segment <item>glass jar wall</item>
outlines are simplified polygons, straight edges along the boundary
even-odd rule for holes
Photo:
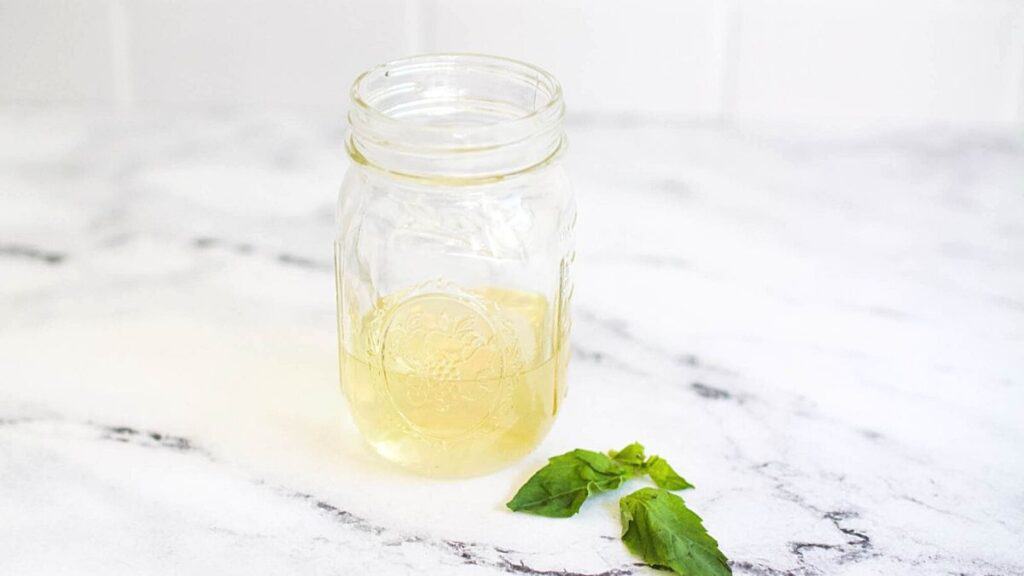
[[[502,58],[473,55],[428,55],[390,62],[362,74],[353,85],[348,151],[352,161],[340,192],[335,250],[341,379],[353,419],[368,442],[385,458],[424,474],[462,476],[492,471],[525,455],[545,437],[564,398],[568,362],[575,202],[560,160],[565,147],[561,90],[553,77],[536,67]]]

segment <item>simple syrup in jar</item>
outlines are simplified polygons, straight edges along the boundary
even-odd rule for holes
[[[421,474],[463,476],[493,471],[529,453],[550,430],[565,395],[569,343],[575,201],[560,161],[564,145],[561,92],[553,77],[533,66],[499,58],[474,55],[420,56],[385,64],[362,75],[353,86],[348,149],[353,161],[340,192],[336,260],[340,368],[342,384],[353,420],[366,440],[382,456]]]

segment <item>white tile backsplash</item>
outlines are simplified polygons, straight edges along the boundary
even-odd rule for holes
[[[111,102],[115,91],[112,65],[109,4],[105,1],[59,0],[0,0],[0,102]]]
[[[721,112],[720,71],[718,49],[723,24],[715,0],[635,1],[616,0],[601,2],[582,0],[524,0],[509,2],[469,0],[436,1],[427,25],[428,48],[434,51],[464,51],[493,53],[534,62],[555,74],[563,84],[570,110],[633,113],[665,112],[694,117],[715,117]]]
[[[740,121],[772,121],[909,124],[927,123],[984,124],[1017,120],[1016,98],[1021,86],[1013,80],[1024,64],[1021,55],[1013,50],[1016,20],[1020,15],[1022,3],[1016,0],[861,0],[857,2],[822,2],[818,0],[776,0],[740,3],[733,116]]]
[[[260,106],[296,106],[345,111],[349,84],[360,71],[378,62],[402,56],[410,50],[405,20],[405,3],[401,0],[352,0],[341,2],[328,0],[260,1],[222,0],[132,0],[128,5],[135,89],[139,102],[236,104]]]
[[[99,102],[117,105],[188,104],[305,107],[344,113],[347,89],[354,76],[369,65],[411,53],[431,51],[475,51],[501,54],[541,64],[562,79],[570,111],[622,114],[666,113],[679,117],[747,123],[780,121],[813,124],[985,124],[1015,121],[1024,124],[1024,0],[1003,0],[514,0],[0,0],[0,102]]]

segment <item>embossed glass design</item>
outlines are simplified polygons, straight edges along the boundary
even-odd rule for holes
[[[527,454],[546,435],[563,401],[568,361],[575,205],[570,185],[560,161],[564,148],[562,91],[553,76],[531,65],[501,58],[476,55],[429,55],[394,61],[369,70],[352,84],[348,151],[352,161],[340,191],[335,251],[341,381],[354,421],[365,438],[383,457],[423,474],[463,476],[492,471]]]

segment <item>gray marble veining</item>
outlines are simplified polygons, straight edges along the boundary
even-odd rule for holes
[[[125,115],[52,109],[10,109],[0,112],[0,518],[0,574],[349,574],[648,574],[618,541],[617,499],[599,496],[571,521],[510,514],[502,504],[546,457],[578,446],[607,450],[638,439],[673,462],[698,489],[684,494],[729,555],[737,575],[929,574],[1024,575],[1024,234],[1024,141],[1018,134],[930,129],[889,134],[833,135],[776,130],[742,131],[640,118],[583,118],[570,123],[570,159],[581,210],[571,391],[555,429],[537,452],[506,471],[466,481],[429,480],[405,474],[370,455],[349,422],[337,383],[331,258],[334,196],[345,166],[340,126],[297,116],[202,112]]]

